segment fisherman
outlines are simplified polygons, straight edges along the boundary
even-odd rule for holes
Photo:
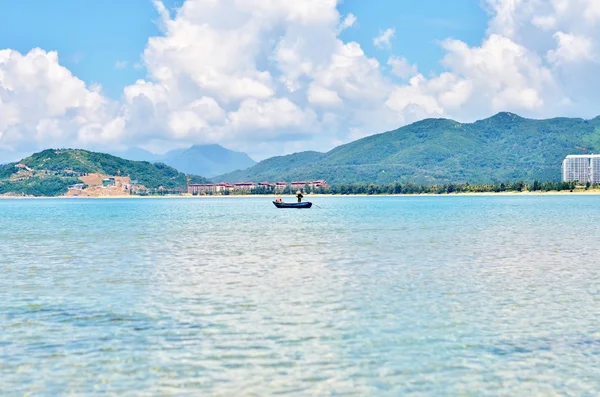
[[[278,196],[276,199],[276,203],[281,203],[283,202],[281,196]]]
[[[301,203],[301,201],[303,197],[303,196],[300,190],[299,189],[296,193],[296,196],[298,200],[298,203]]]

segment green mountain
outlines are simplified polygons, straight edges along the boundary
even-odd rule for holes
[[[55,196],[66,192],[68,186],[78,182],[79,176],[92,173],[114,176],[118,174],[127,176],[150,189],[162,188],[184,190],[187,184],[186,175],[165,164],[159,163],[155,164],[143,161],[133,161],[127,160],[107,154],[75,149],[48,149],[25,158],[19,162],[0,166],[0,194],[11,193],[39,196]],[[190,176],[192,183],[205,183],[209,180],[199,176]]]
[[[210,179],[214,181],[219,182],[224,181],[228,182],[259,181],[286,181],[285,176],[290,180],[290,175],[302,175],[303,170],[307,169],[314,164],[316,164],[324,158],[325,154],[312,151],[308,151],[285,156],[281,156],[269,158],[258,163],[249,169],[237,171]]]
[[[248,169],[215,177],[214,181],[236,182],[241,181],[285,181],[311,179],[325,179],[330,184],[353,183],[389,183],[397,181],[425,184],[454,182],[459,183],[469,182],[482,183],[522,180],[561,180],[561,162],[567,154],[582,153],[577,147],[588,147],[590,152],[600,150],[600,117],[590,120],[571,118],[558,118],[543,120],[526,119],[514,114],[504,112],[487,119],[467,124],[445,119],[427,119],[392,131],[370,136],[338,147],[326,153],[305,152],[267,159]]]

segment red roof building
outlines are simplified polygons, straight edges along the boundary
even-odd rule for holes
[[[253,182],[243,182],[239,183],[235,183],[234,186],[234,190],[239,191],[248,191],[254,189],[256,186],[257,185]]]

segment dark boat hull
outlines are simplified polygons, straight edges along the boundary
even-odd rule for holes
[[[311,202],[291,203],[278,203],[274,201],[273,200],[273,204],[278,208],[309,208],[313,207]]]

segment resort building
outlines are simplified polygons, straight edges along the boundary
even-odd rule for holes
[[[323,180],[317,180],[315,181],[295,181],[291,183],[291,187],[293,191],[295,189],[299,190],[303,189],[307,186],[312,189],[319,188],[325,188],[329,185]]]
[[[325,180],[316,180],[318,181],[313,181],[311,185],[312,188],[327,188],[328,186]]]
[[[252,182],[243,182],[239,183],[235,183],[234,186],[234,190],[237,191],[249,191],[255,188],[256,186],[256,184]]]
[[[287,182],[277,182],[275,185],[275,190],[284,190],[286,189],[288,185]]]
[[[569,155],[563,160],[562,167],[562,182],[574,182],[596,184],[600,184],[600,155],[590,154],[591,155],[586,154],[584,155]]]
[[[201,194],[219,194],[225,192],[249,192],[254,189],[259,188],[273,189],[280,192],[291,186],[292,190],[304,190],[307,186],[312,189],[329,187],[324,180],[317,180],[315,181],[298,181],[292,182],[289,186],[287,182],[279,182],[275,183],[267,182],[261,182],[257,184],[253,182],[242,182],[233,184],[229,183],[205,184],[188,184],[188,194],[196,195]]]
[[[220,184],[216,184],[216,192],[233,191],[235,187],[234,184],[226,183],[218,183]]]
[[[195,194],[193,195],[201,194],[205,194],[209,192],[216,192],[216,185],[214,184],[191,184],[189,185],[188,186],[188,194]]]
[[[291,182],[291,188],[292,190],[299,189],[297,190],[304,189],[308,183],[307,181],[295,181]]]

